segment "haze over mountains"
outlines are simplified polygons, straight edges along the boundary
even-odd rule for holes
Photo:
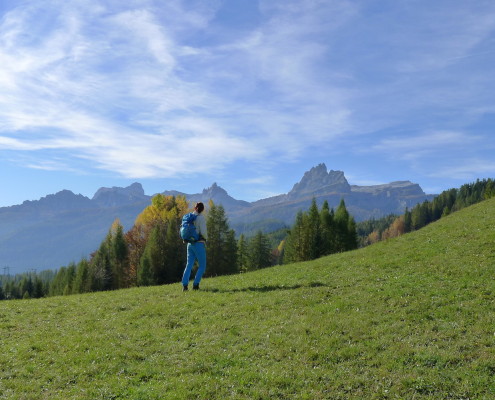
[[[145,194],[141,184],[135,183],[127,187],[100,188],[91,199],[67,190],[48,195],[36,201],[26,201],[20,205],[0,208],[0,268],[9,267],[9,273],[17,273],[32,269],[56,269],[73,261],[77,262],[97,249],[115,219],[119,218],[126,231],[131,228],[137,216],[150,202],[152,197]],[[247,230],[264,229],[275,229],[292,224],[297,212],[308,208],[314,197],[320,206],[326,199],[334,209],[343,197],[350,213],[359,221],[392,213],[402,214],[406,207],[412,208],[417,203],[432,199],[434,195],[426,195],[419,185],[406,180],[373,186],[357,186],[349,184],[342,171],[328,171],[325,164],[320,164],[304,174],[288,193],[252,202],[234,199],[222,188],[215,183],[198,194],[188,194],[175,191],[164,191],[165,195],[185,195],[189,202],[202,201],[206,203],[211,199],[225,208],[231,226],[239,234]]]

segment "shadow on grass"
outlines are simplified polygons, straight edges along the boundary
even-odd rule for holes
[[[215,288],[205,288],[203,292],[224,293],[253,292],[261,292],[261,293],[274,291],[289,290],[293,290],[306,287],[312,288],[313,287],[322,287],[327,285],[320,282],[311,282],[307,284],[285,285],[272,285],[256,286],[252,286],[244,288],[221,289]]]

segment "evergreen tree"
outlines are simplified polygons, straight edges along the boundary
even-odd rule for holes
[[[6,299],[19,299],[21,296],[19,292],[19,287],[11,280],[10,280],[6,283],[5,288],[5,295]]]
[[[230,274],[239,272],[238,260],[237,257],[238,253],[237,244],[235,232],[232,228],[227,233],[225,245],[225,262],[227,267],[226,269],[226,273]]]
[[[284,263],[291,263],[305,260],[304,225],[304,215],[302,211],[298,211],[295,222],[292,228],[288,233],[285,245],[284,256]]]
[[[426,201],[422,204],[418,204],[412,209],[411,214],[411,225],[413,230],[417,230],[427,225],[428,221],[428,204]]]
[[[109,233],[104,241],[101,243],[99,248],[93,256],[90,263],[90,270],[91,292],[98,291],[108,290],[112,288],[113,279],[112,274],[112,270],[110,250],[111,246],[111,234]]]
[[[66,284],[64,288],[64,295],[68,295],[72,293],[72,289],[74,282],[76,274],[76,266],[74,262],[71,262],[67,268],[67,271]]]
[[[488,199],[494,197],[495,197],[495,180],[489,179],[486,182],[485,190],[483,195],[484,199]]]
[[[145,255],[147,253],[144,253],[142,257],[139,270],[138,269],[137,284],[140,286],[149,286],[153,284],[153,280],[151,266],[151,260],[149,256]]]
[[[407,206],[404,215],[404,227],[405,233],[411,232],[412,228],[412,217],[411,213],[408,209]]]
[[[68,286],[68,280],[69,276],[68,272],[67,267],[61,267],[56,274],[50,286],[49,295],[52,296],[59,296],[64,294],[65,290]]]
[[[216,206],[210,199],[209,205],[209,209],[206,220],[208,234],[207,257],[207,266],[205,276],[211,276],[228,274],[237,272],[236,254],[237,252],[235,240],[235,235],[231,233],[225,213],[223,205]]]
[[[29,298],[31,298],[34,291],[34,286],[32,280],[31,275],[25,275],[21,281],[20,284],[20,292],[23,293],[23,297],[24,299]]]
[[[307,250],[307,259],[310,260],[315,259],[321,256],[323,252],[322,245],[322,235],[320,213],[317,206],[316,199],[313,197],[304,228],[306,240],[305,239]]]
[[[33,287],[32,298],[40,298],[44,297],[45,294],[43,286],[43,283],[40,278],[36,275],[33,283]]]
[[[335,248],[336,252],[343,252],[349,249],[349,225],[350,217],[348,212],[346,208],[344,199],[341,199],[340,203],[335,213],[335,219],[334,217],[335,225]]]
[[[167,274],[166,255],[165,249],[166,227],[162,222],[154,227],[147,241],[144,253],[142,257],[141,264],[141,268],[148,268],[151,276],[151,284],[158,285],[166,283]]]
[[[346,235],[346,249],[344,250],[348,251],[353,250],[358,248],[358,239],[357,235],[356,224],[354,218],[351,216],[349,216]]]
[[[110,233],[110,260],[112,272],[112,288],[117,289],[125,287],[127,272],[128,274],[128,250],[124,235],[123,227],[117,218],[112,225]]]
[[[208,213],[206,217],[208,235],[207,252],[207,267],[205,272],[205,276],[212,276],[219,275],[223,272],[220,264],[222,255],[222,240],[223,238],[219,212],[218,207],[210,199]]]
[[[76,294],[88,292],[91,290],[91,283],[89,278],[90,270],[88,261],[86,259],[82,259],[77,266],[76,274],[72,290],[73,293]]]
[[[240,272],[246,272],[248,269],[248,252],[247,241],[244,235],[245,234],[241,234],[238,241],[237,246],[238,251],[237,253],[238,267]]]
[[[165,274],[165,283],[171,283],[181,281],[182,274],[186,261],[186,253],[184,250],[184,245],[178,233],[179,232],[180,220],[178,216],[177,216],[168,222],[165,240],[165,263],[166,267]]]
[[[334,217],[333,208],[331,211],[329,207],[328,201],[325,200],[322,206],[320,213],[321,239],[321,255],[327,255],[331,254],[335,252],[335,234]]]
[[[261,268],[265,268],[271,265],[271,250],[268,238],[259,230],[256,235],[249,240],[248,251],[248,270],[256,270]]]

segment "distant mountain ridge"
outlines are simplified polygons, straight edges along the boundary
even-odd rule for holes
[[[14,274],[29,269],[54,269],[87,256],[98,248],[115,218],[119,218],[125,230],[130,229],[139,213],[150,204],[152,196],[146,195],[141,184],[136,182],[127,187],[100,188],[91,199],[67,190],[48,195],[36,201],[26,201],[19,205],[0,208],[0,267],[9,266]],[[210,199],[224,207],[230,223],[237,233],[241,233],[250,227],[262,226],[263,221],[270,221],[273,228],[292,224],[297,212],[308,208],[313,198],[321,205],[326,199],[334,209],[343,197],[350,213],[359,221],[392,213],[401,214],[406,207],[412,208],[417,203],[432,199],[434,195],[426,195],[418,184],[407,181],[399,181],[381,185],[367,186],[350,185],[342,171],[328,171],[325,164],[320,164],[307,171],[288,193],[252,202],[235,199],[215,183],[198,194],[188,194],[175,191],[163,191],[164,195],[184,195],[191,204],[201,201],[207,204]]]
[[[251,203],[251,208],[232,212],[228,215],[234,223],[246,223],[251,220],[276,219],[291,225],[298,210],[307,210],[313,198],[321,205],[325,200],[329,202],[330,207],[336,208],[341,199],[345,200],[347,208],[357,221],[362,221],[373,217],[378,218],[392,213],[402,214],[406,207],[411,208],[418,203],[428,200],[432,200],[434,195],[426,195],[419,185],[408,181],[399,181],[381,185],[365,186],[350,185],[344,175],[343,171],[328,171],[326,165],[322,163],[306,172],[301,180],[295,184],[289,193],[264,199]]]

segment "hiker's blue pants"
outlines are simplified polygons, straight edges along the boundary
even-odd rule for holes
[[[187,262],[186,267],[183,274],[182,283],[184,285],[188,285],[191,273],[195,260],[199,260],[198,261],[199,266],[194,279],[194,285],[199,285],[206,268],[206,250],[204,242],[197,242],[193,243],[188,243],[187,248]]]

